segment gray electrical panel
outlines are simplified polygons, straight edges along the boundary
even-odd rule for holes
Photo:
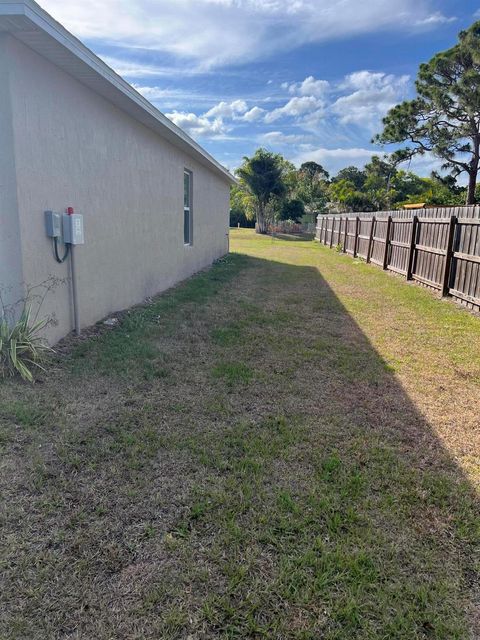
[[[63,240],[65,244],[79,245],[84,244],[84,239],[83,216],[80,214],[63,214]]]
[[[61,215],[50,210],[45,212],[45,217],[46,233],[48,237],[56,238],[60,237],[62,232]]]

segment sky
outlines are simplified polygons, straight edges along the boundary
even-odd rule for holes
[[[381,131],[381,119],[392,106],[415,95],[414,82],[419,64],[455,44],[458,32],[480,17],[480,0],[101,0],[40,0],[43,7],[149,100],[231,171],[240,165],[244,156],[250,155],[260,146],[282,154],[297,165],[312,159],[321,164],[333,175],[345,165],[363,166],[373,154],[390,151],[371,144],[372,135]],[[424,157],[407,167],[424,176],[441,164],[436,158]]]

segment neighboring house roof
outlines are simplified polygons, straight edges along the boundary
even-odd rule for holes
[[[204,149],[156,108],[128,83],[32,0],[0,0],[0,33],[7,32],[72,76],[151,129],[230,182],[236,182],[232,175]]]

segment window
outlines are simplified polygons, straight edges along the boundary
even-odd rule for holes
[[[192,245],[192,209],[191,205],[192,199],[192,175],[190,171],[185,170],[184,173],[184,245]]]

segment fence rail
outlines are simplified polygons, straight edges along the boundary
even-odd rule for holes
[[[435,290],[442,296],[450,296],[469,308],[480,312],[480,206],[423,209],[336,215],[329,216],[319,215],[317,220],[316,239],[330,248],[335,247],[344,252],[399,274],[422,285]]]

